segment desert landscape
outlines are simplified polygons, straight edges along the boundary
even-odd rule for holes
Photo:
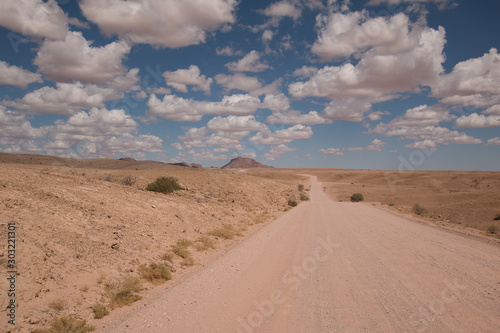
[[[2,274],[7,275],[6,237],[7,223],[15,223],[16,230],[18,274],[16,298],[18,307],[16,328],[11,332],[39,330],[50,327],[55,318],[71,318],[85,321],[96,328],[101,320],[96,318],[96,305],[102,306],[108,313],[125,313],[129,307],[116,300],[113,291],[132,278],[139,284],[133,293],[135,300],[155,294],[160,282],[179,283],[194,270],[228,251],[237,244],[299,203],[309,199],[311,186],[309,175],[314,176],[323,184],[321,189],[335,202],[348,202],[352,193],[362,193],[366,204],[414,219],[441,229],[460,233],[462,237],[472,237],[495,246],[499,246],[497,215],[500,211],[500,172],[408,172],[361,170],[319,169],[229,168],[197,168],[145,161],[104,159],[86,160],[65,159],[46,156],[0,154],[1,226],[3,235],[1,258]],[[168,194],[145,191],[147,185],[162,176],[175,177],[183,189]],[[169,277],[152,277],[144,272],[147,267],[165,267]],[[2,312],[7,315],[8,298],[2,298]],[[2,290],[8,290],[7,280],[2,278]],[[423,207],[422,211],[414,212],[416,202]],[[1,330],[12,329],[6,325]]]
[[[162,262],[170,268],[175,279],[191,266],[199,264],[199,258],[207,251],[224,247],[265,222],[273,219],[289,207],[288,200],[297,200],[297,190],[284,184],[251,176],[238,172],[228,172],[217,169],[195,169],[155,162],[145,162],[106,160],[74,160],[32,155],[18,155],[0,154],[0,180],[2,244],[1,258],[2,275],[6,275],[7,255],[7,222],[16,224],[18,273],[17,298],[19,309],[15,331],[25,331],[48,325],[54,317],[70,315],[80,319],[93,319],[92,306],[97,303],[108,303],[105,285],[118,282],[125,276],[137,274],[138,266]],[[207,247],[199,251],[192,247],[188,259],[175,255],[170,260],[161,260],[179,240],[198,241],[202,235],[208,238]],[[143,190],[146,186],[160,176],[172,176],[178,179],[183,189],[167,195]],[[8,298],[2,297],[2,316],[6,316]],[[209,233],[219,230],[228,231],[220,236],[210,236]],[[7,281],[2,278],[2,292],[8,289]],[[145,283],[142,293],[154,285]],[[2,319],[3,330],[10,328]]]

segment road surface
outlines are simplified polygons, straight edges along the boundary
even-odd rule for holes
[[[301,204],[247,238],[229,251],[201,267],[181,281],[165,288],[149,299],[146,305],[135,306],[105,321],[98,327],[101,332],[493,332],[500,332],[500,247],[415,222],[365,203],[343,203],[331,201],[323,191],[320,183],[312,176],[311,200]]]

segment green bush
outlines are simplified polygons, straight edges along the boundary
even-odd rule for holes
[[[170,193],[174,191],[182,189],[178,182],[178,179],[168,176],[170,177],[160,177],[155,180],[155,181],[151,183],[146,186],[146,190],[150,191],[163,193],[166,194]]]
[[[302,193],[300,195],[300,200],[303,201],[308,201],[309,199],[309,198],[306,194]]]
[[[292,207],[293,207],[297,206],[297,202],[294,200],[290,200],[292,199],[288,200],[288,205]]]
[[[363,195],[360,193],[355,193],[350,197],[350,201],[353,202],[360,202],[364,200]]]

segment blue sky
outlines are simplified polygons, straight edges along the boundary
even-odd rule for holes
[[[133,1],[111,0],[24,0],[14,1],[0,0],[0,152],[29,153],[81,158],[118,158],[123,156],[168,162],[194,162],[209,166],[221,166],[235,156],[245,156],[276,167],[325,167],[369,169],[432,170],[500,170],[500,74],[498,1],[446,0],[285,0],[277,1],[195,0],[153,0]]]

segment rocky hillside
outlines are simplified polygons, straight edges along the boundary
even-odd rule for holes
[[[237,157],[237,158],[232,159],[229,163],[223,166],[222,169],[229,168],[273,168],[270,166],[264,165],[254,160],[255,159],[241,157]]]
[[[127,276],[139,277],[138,267],[152,263],[163,263],[171,267],[174,280],[182,276],[184,270],[189,269],[178,255],[166,262],[165,256],[179,240],[186,240],[195,265],[203,261],[206,252],[201,252],[194,248],[201,236],[211,240],[217,249],[234,242],[214,235],[214,230],[226,228],[238,238],[254,230],[263,222],[270,221],[288,208],[288,200],[299,197],[294,188],[283,184],[244,174],[229,173],[215,169],[198,169],[156,164],[121,161],[92,161],[93,165],[103,164],[103,168],[73,167],[56,165],[61,161],[45,157],[34,163],[35,157],[16,155],[16,164],[0,162],[0,235],[5,235],[8,223],[16,224],[18,272],[21,278],[16,295],[19,309],[15,331],[26,332],[48,324],[54,317],[67,315],[88,320],[95,326],[99,322],[93,319],[92,306],[97,303],[103,303],[110,308],[106,286],[122,280]],[[183,189],[167,195],[143,190],[147,185],[163,175],[177,178]],[[5,278],[7,240],[3,236],[0,248],[0,264]],[[0,299],[0,315],[5,317],[7,297]],[[122,168],[122,164],[135,163],[142,168],[151,167],[151,169]],[[0,290],[8,290],[7,281],[4,277],[0,282]],[[154,286],[144,281],[144,288],[149,289]],[[84,161],[75,161],[69,164],[82,165]],[[110,169],[119,162],[119,169]],[[7,331],[2,322],[0,331]],[[34,164],[22,164],[24,159]]]

